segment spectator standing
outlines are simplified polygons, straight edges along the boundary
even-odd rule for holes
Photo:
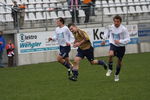
[[[85,19],[84,23],[88,23],[89,21],[90,16],[91,12],[91,7],[93,3],[92,0],[83,0],[83,9],[85,13]]]
[[[25,11],[26,6],[24,2],[23,4],[19,5],[19,22],[20,28],[23,28],[24,23]]]
[[[5,40],[3,36],[3,31],[0,31],[0,68],[4,67],[2,64],[3,53],[4,47],[5,49]]]
[[[17,28],[18,26],[18,16],[19,18],[18,13],[19,7],[16,1],[13,1],[12,12],[11,13],[13,20],[14,24],[14,28]]]
[[[70,10],[72,17],[72,23],[75,23],[75,18],[76,20],[76,22],[79,23],[79,16],[78,18],[79,14],[79,6],[81,5],[81,1],[79,0],[70,0],[69,5]]]
[[[14,51],[15,47],[11,40],[9,40],[7,46],[6,44],[6,48],[8,59],[8,67],[12,67],[13,65]]]

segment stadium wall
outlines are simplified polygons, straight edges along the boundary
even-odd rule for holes
[[[47,42],[45,42],[48,47],[40,49],[31,48],[26,50],[24,49],[18,48],[21,42],[18,41],[22,41],[21,38],[22,38],[24,42],[24,35],[29,34],[34,36],[34,34],[40,34],[39,37],[46,37],[46,39],[40,39],[37,41],[43,40],[47,41],[48,37],[54,33],[53,31],[49,31],[47,32],[43,32],[23,33],[15,34],[15,43],[17,47],[16,50],[19,50],[15,52],[17,53],[16,60],[16,64],[18,65],[35,64],[39,63],[48,62],[56,61],[56,57],[59,52],[57,47],[58,47],[55,42],[51,43]],[[95,51],[94,50],[95,57],[107,56],[108,54],[109,49],[109,45],[106,44],[106,46],[101,46],[100,44],[104,31],[105,28],[101,27],[103,28],[85,28],[84,30],[88,32],[93,46]],[[135,25],[132,25],[128,26],[128,29],[132,38],[131,37],[131,41],[126,47],[126,52],[127,54],[132,53],[146,52],[150,52],[150,43],[140,43],[139,45],[138,36],[137,32],[138,34],[137,26]],[[76,53],[76,49],[72,49],[70,54],[70,58],[73,59],[75,57]],[[34,42],[38,40],[32,40],[30,41],[25,41],[27,42]],[[47,33],[49,35],[43,35]],[[140,50],[142,51],[139,51],[139,47],[140,45]],[[20,35],[21,34],[23,35]],[[43,36],[40,36],[41,35]],[[54,45],[51,45],[52,44]],[[53,48],[50,48],[51,47]],[[37,50],[39,51],[36,51]]]

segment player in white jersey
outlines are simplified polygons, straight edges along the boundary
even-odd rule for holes
[[[49,41],[54,40],[54,41],[58,41],[58,43],[60,47],[60,52],[58,56],[57,57],[57,61],[65,66],[68,70],[68,76],[70,76],[71,68],[71,64],[69,58],[69,53],[71,49],[71,43],[75,42],[74,41],[74,37],[72,33],[71,31],[70,33],[70,31],[66,25],[64,25],[65,22],[63,18],[61,18],[61,17],[57,19],[56,22],[57,26],[58,26],[55,31],[55,35],[54,36],[49,38]]]
[[[126,27],[121,24],[122,20],[122,18],[118,15],[117,15],[113,18],[114,24],[112,26],[107,29],[104,33],[104,41],[100,44],[105,45],[105,41],[108,37],[110,45],[109,56],[109,60],[108,62],[109,68],[106,74],[106,76],[110,76],[112,72],[113,61],[113,57],[116,56],[117,56],[118,59],[116,68],[115,77],[114,81],[119,81],[119,74],[122,64],[122,60],[125,53],[125,46],[129,41],[130,43],[130,36],[128,31]]]

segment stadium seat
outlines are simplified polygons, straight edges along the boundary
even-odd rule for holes
[[[140,6],[136,6],[136,12],[139,13],[143,13],[143,12]]]
[[[123,8],[123,13],[125,14],[129,13],[129,11],[125,5]]]
[[[108,8],[104,8],[103,11],[105,15],[110,15],[110,12]]]
[[[43,11],[42,6],[42,4],[36,4],[35,8],[36,6],[36,11]]]
[[[145,12],[149,12],[147,6],[143,5],[142,7],[142,11]]]
[[[135,10],[136,9],[132,6],[129,6],[129,12],[130,14],[137,13]]]
[[[35,0],[28,0],[29,4],[35,4],[36,3]]]
[[[36,19],[39,20],[44,20],[44,18],[41,12],[36,12]]]
[[[95,4],[96,6],[94,7],[98,8],[101,7],[101,2],[100,1],[96,1]]]
[[[109,7],[107,1],[102,1],[103,8],[104,7]]]
[[[27,13],[25,13],[25,19],[23,20],[28,21],[29,19],[27,15]]]
[[[140,1],[138,0],[134,0],[134,4],[136,5],[140,5]]]
[[[140,4],[144,5],[148,3],[144,0],[140,0]]]
[[[55,19],[58,18],[58,17],[55,11],[51,11],[53,12],[50,12],[51,19]]]
[[[108,0],[109,6],[109,7],[114,6],[116,5],[114,3],[113,0]]]
[[[31,12],[32,12],[36,11],[34,5],[33,4],[29,4],[27,9],[25,10]]]
[[[50,0],[51,3],[58,3],[58,1],[56,0]]]
[[[58,11],[58,17],[66,18],[65,17],[63,11]]]
[[[57,8],[61,8],[62,10],[63,6],[62,3],[57,3],[56,6]]]
[[[79,10],[79,17],[85,17],[85,12],[83,10]]]
[[[121,0],[121,5],[123,6],[127,5],[127,1],[125,0]]]
[[[51,17],[49,13],[50,12],[44,12],[43,17],[45,19],[51,19]]]
[[[6,11],[4,7],[2,6],[0,6],[0,14],[2,14],[6,13]]]
[[[12,5],[13,4],[12,0],[6,0],[6,4],[8,5]]]
[[[65,18],[71,18],[72,17],[70,11],[66,11],[64,12],[65,14]]]
[[[63,2],[63,9],[66,10],[68,9],[68,5],[66,1],[64,4]]]
[[[29,20],[36,20],[34,13],[30,13],[32,12],[28,13],[29,16]]]
[[[5,16],[6,22],[10,22],[13,21],[11,14],[6,14]]]
[[[43,0],[43,3],[50,3],[50,1],[48,0]]]
[[[128,5],[129,5],[133,6],[134,4],[133,0],[128,0]]]
[[[56,8],[56,6],[53,2],[51,5],[50,3],[50,8]]]
[[[0,13],[0,22],[5,22],[5,20],[4,15],[1,15]]]
[[[115,7],[111,7],[110,9],[110,13],[111,15],[116,14],[118,13],[116,12]]]
[[[117,6],[121,6],[120,0],[115,0],[115,5]]]
[[[121,8],[122,7],[117,7],[116,9],[116,13],[119,14],[124,14]]]
[[[35,2],[40,4],[44,2],[41,0],[36,0]]]
[[[4,4],[6,4],[5,0],[1,0],[0,2]]]
[[[48,9],[49,8],[49,4],[43,4],[43,9]]]

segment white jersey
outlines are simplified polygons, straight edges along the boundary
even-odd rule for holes
[[[122,25],[118,26],[120,27],[116,27],[113,25],[110,27],[106,30],[105,29],[104,35],[104,39],[110,38],[109,39],[109,43],[110,43],[116,46],[125,46],[129,41],[130,43],[130,36],[128,31],[126,27]],[[114,40],[119,40],[120,42],[120,44],[115,44]]]
[[[57,40],[59,45],[62,46],[66,46],[66,43],[70,43],[74,42],[74,37],[72,33],[67,26],[62,26],[64,27],[57,27],[55,31],[55,35],[51,38],[54,40]]]

